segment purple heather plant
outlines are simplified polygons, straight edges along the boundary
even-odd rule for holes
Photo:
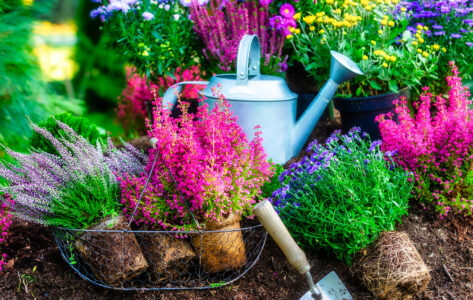
[[[85,228],[102,218],[109,215],[117,214],[119,205],[120,193],[116,176],[126,173],[138,175],[145,171],[144,166],[147,162],[147,157],[132,146],[127,144],[121,149],[116,149],[108,138],[108,148],[103,152],[100,143],[95,147],[65,124],[58,121],[57,123],[65,133],[63,137],[54,137],[51,133],[31,123],[33,130],[48,139],[58,152],[59,156],[43,152],[34,151],[30,154],[22,154],[5,147],[6,153],[16,160],[15,164],[4,162],[0,165],[0,176],[8,181],[8,185],[0,188],[1,192],[9,194],[16,201],[12,202],[4,202],[15,214],[24,219],[42,224],[72,228]]]

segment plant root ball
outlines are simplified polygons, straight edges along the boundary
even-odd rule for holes
[[[379,299],[393,300],[398,299],[410,299],[412,296],[425,290],[430,281],[431,277],[428,269],[422,258],[405,232],[383,232],[375,243],[375,244],[365,250],[359,251],[355,257],[351,270],[354,275],[361,279],[365,286]]]

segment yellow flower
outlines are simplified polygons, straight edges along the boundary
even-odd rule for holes
[[[418,44],[418,42],[417,41],[413,41],[412,44],[413,46],[417,46]]]
[[[299,28],[295,30],[296,35],[297,34],[300,34],[301,32],[301,30]]]
[[[416,39],[420,39],[422,36],[418,33],[416,33],[415,36]]]
[[[421,38],[417,41],[421,44],[424,43],[424,39],[422,38]]]
[[[365,10],[370,11],[372,10],[372,6],[371,5],[367,5],[366,7],[365,5]]]
[[[297,21],[300,20],[301,16],[301,13],[299,12],[293,15],[293,19]]]
[[[147,50],[143,50],[145,51],[141,52],[141,55],[144,56],[149,56],[149,54]]]
[[[383,33],[383,31],[382,30],[378,30],[378,34],[382,35]]]
[[[417,49],[417,53],[421,54],[422,52],[422,50],[421,49]]]
[[[318,33],[320,34],[323,34],[324,32],[324,30],[322,29],[321,30],[320,29]]]
[[[406,8],[405,7],[401,7],[400,11],[401,9],[401,12],[406,12]]]
[[[367,55],[363,55],[362,59],[363,57],[363,60],[368,60],[368,56]]]
[[[424,31],[428,31],[430,29],[426,26],[424,26],[423,29]]]
[[[361,5],[365,6],[369,5],[369,2],[371,1],[367,0],[362,0],[360,1]]]
[[[321,23],[325,20],[321,17],[318,17],[316,21],[317,23]]]
[[[337,14],[341,14],[341,8],[340,10],[339,8],[335,10],[334,13]]]
[[[386,67],[387,69],[388,65],[387,63],[383,63],[382,65],[385,69]]]
[[[429,56],[429,52],[428,54],[425,50],[424,52],[423,50],[422,55],[425,59],[426,58]]]
[[[290,26],[288,28],[289,32],[294,33],[296,29],[294,27]]]
[[[437,44],[435,44],[431,47],[436,51],[438,51],[440,48],[441,47]]]
[[[286,36],[286,40],[287,39],[289,40],[293,38],[293,35],[289,34]]]
[[[314,31],[315,29],[315,27],[314,26],[310,26],[309,30],[310,28],[310,31]]]
[[[334,4],[334,0],[326,0],[326,2],[329,6],[330,5]]]
[[[389,21],[388,24],[390,27],[394,27],[395,23],[394,21]]]
[[[394,4],[398,4],[399,2],[399,0],[392,0],[393,5]]]
[[[386,26],[388,22],[386,19],[383,19],[380,24],[383,26]]]
[[[374,47],[376,45],[376,41],[372,40],[371,43]]]
[[[417,27],[418,30],[423,30],[424,27],[419,24]]]
[[[311,15],[312,16],[307,16],[303,18],[303,20],[306,24],[310,25],[311,24],[315,21],[316,17]]]
[[[442,49],[442,52],[446,53],[447,51],[448,50],[444,47],[442,47],[441,51]]]
[[[391,56],[390,58],[391,62],[394,62],[398,59],[394,56]]]

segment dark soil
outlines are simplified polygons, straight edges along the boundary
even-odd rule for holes
[[[45,227],[15,219],[11,227],[11,236],[5,244],[0,246],[0,253],[7,252],[8,262],[4,272],[0,274],[0,299],[181,299],[298,299],[307,291],[308,287],[304,279],[288,266],[282,252],[269,237],[260,259],[248,273],[231,285],[208,290],[169,291],[163,292],[121,292],[98,287],[79,277],[62,258],[50,229]],[[473,299],[473,219],[453,215],[442,221],[431,210],[425,210],[416,203],[412,203],[408,216],[403,218],[398,230],[406,231],[431,271],[432,279],[426,291],[419,295],[414,299]],[[351,276],[348,266],[326,253],[308,253],[313,278],[316,282],[332,270],[337,273],[355,299],[374,299],[369,291],[355,278]],[[332,130],[340,127],[338,121],[320,122],[312,136],[324,140]]]

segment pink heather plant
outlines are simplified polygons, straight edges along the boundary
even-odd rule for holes
[[[424,88],[414,117],[411,117],[405,98],[401,98],[396,104],[396,112],[399,117],[399,122],[392,121],[392,116],[382,115],[378,117],[379,126],[383,140],[382,149],[386,151],[397,152],[393,159],[401,166],[414,172],[416,187],[413,191],[419,200],[434,204],[442,220],[450,212],[459,212],[465,215],[471,215],[473,211],[473,150],[471,146],[473,142],[473,112],[468,106],[472,103],[468,98],[470,94],[467,88],[462,86],[457,67],[451,62],[453,76],[448,76],[447,81],[450,88],[448,101],[437,95],[434,106],[437,112],[434,116],[430,113],[433,94],[428,92],[428,87]]]
[[[7,205],[5,203],[1,203],[0,210],[0,243],[1,243],[5,242],[8,237],[8,229],[10,226],[12,222],[11,217],[12,219],[12,216]],[[0,273],[3,269],[3,267],[6,263],[5,261],[7,257],[7,253],[2,253],[4,254],[0,254]],[[13,201],[8,194],[5,194],[1,197],[3,201],[4,202],[14,203],[14,199]]]
[[[205,46],[203,53],[206,58],[217,63],[219,68],[228,72],[236,68],[236,60],[239,43],[245,34],[256,34],[260,41],[262,57],[262,62],[263,73],[272,73],[284,71],[287,67],[286,63],[287,57],[282,59],[282,53],[285,37],[278,34],[277,29],[270,26],[269,0],[261,2],[254,0],[247,1],[227,0],[210,0],[208,5],[202,6],[195,0],[190,8],[190,13],[191,17],[194,22],[194,30],[201,38]]]
[[[236,117],[230,112],[228,103],[223,100],[223,96],[217,93],[220,101],[210,112],[207,104],[201,105],[195,115],[187,112],[187,104],[180,101],[179,105],[183,114],[177,119],[170,117],[170,110],[162,107],[161,99],[156,101],[153,124],[148,133],[149,137],[157,139],[157,150],[151,150],[147,170],[150,171],[155,155],[159,155],[151,179],[135,217],[136,223],[149,225],[170,230],[191,230],[196,228],[192,218],[176,187],[187,201],[190,209],[199,222],[211,221],[219,223],[232,212],[250,218],[252,204],[261,192],[260,188],[270,177],[272,172],[261,144],[261,132],[257,132],[251,143],[236,122]],[[129,217],[137,204],[137,200],[144,186],[146,177],[124,176],[120,179],[122,191],[122,203],[125,207],[124,211]],[[176,186],[169,174],[166,167],[171,171],[176,181]]]
[[[143,136],[146,132],[145,120],[147,117],[146,102],[154,99],[153,95],[151,91],[154,88],[158,90],[161,95],[171,86],[178,82],[185,81],[201,80],[199,67],[194,66],[184,70],[177,68],[173,78],[169,76],[163,76],[156,79],[156,83],[149,83],[145,75],[143,78],[134,72],[132,68],[127,68],[127,79],[128,77],[127,87],[123,90],[122,94],[118,99],[119,101],[117,111],[118,118],[127,132],[136,132]],[[182,96],[185,99],[198,99],[199,86],[188,86],[183,89]]]

